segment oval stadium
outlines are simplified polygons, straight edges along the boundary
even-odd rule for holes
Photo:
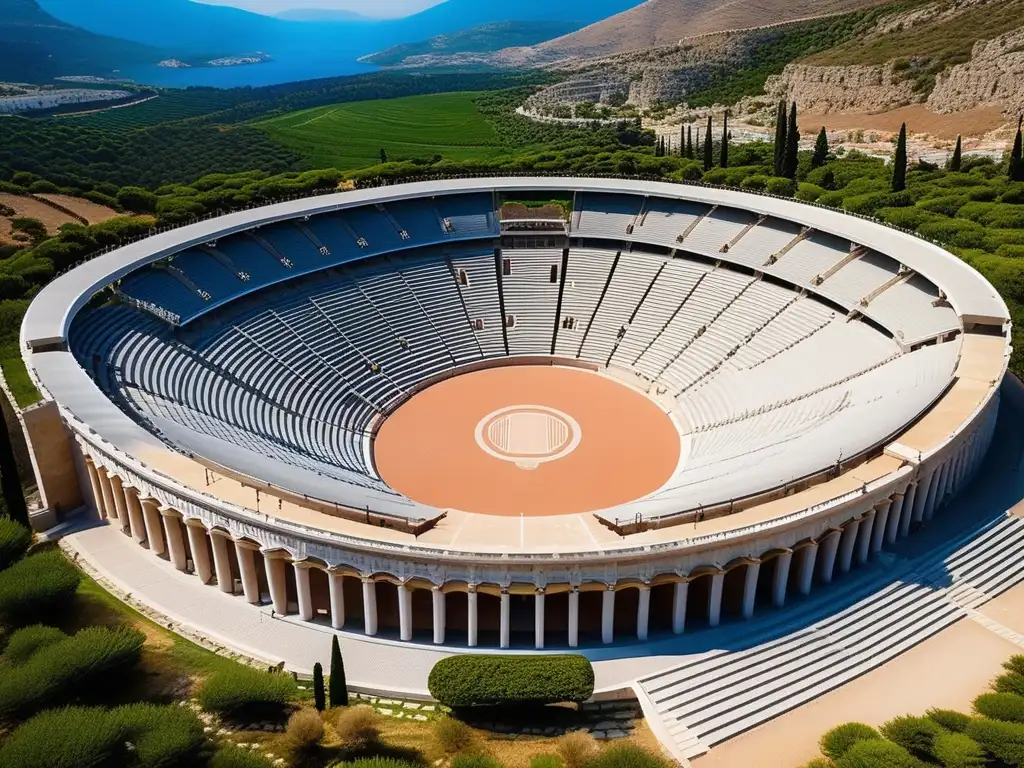
[[[99,572],[120,562],[124,590],[144,604],[150,563],[160,566],[164,617],[204,610],[217,643],[254,656],[273,632],[291,666],[304,667],[303,646],[342,634],[355,683],[369,690],[420,690],[433,660],[455,653],[579,649],[595,660],[600,691],[634,686],[660,740],[687,758],[893,656],[963,615],[964,607],[931,589],[941,571],[979,591],[1002,588],[985,574],[985,548],[1020,538],[1019,519],[1005,515],[967,545],[981,518],[938,525],[947,506],[966,509],[996,429],[1010,352],[1010,312],[993,287],[967,264],[934,244],[873,221],[786,199],[694,185],[597,178],[466,178],[360,189],[250,209],[166,231],[98,256],[56,279],[37,294],[21,327],[22,354],[56,426],[69,432],[68,451],[33,458],[44,492],[51,476],[79,485],[107,536],[86,557]],[[796,677],[793,673],[832,653],[813,627],[842,647],[842,661]],[[702,684],[732,674],[749,681],[750,695]],[[199,608],[185,606],[185,585],[204,585]],[[717,665],[736,637],[759,638]],[[898,567],[912,550],[914,579]]]

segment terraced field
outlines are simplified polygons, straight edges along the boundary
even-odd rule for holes
[[[314,167],[357,168],[380,162],[380,149],[385,149],[390,161],[402,161],[439,155],[452,160],[486,159],[506,153],[489,122],[476,108],[474,100],[479,94],[473,91],[340,104],[299,111],[253,124],[289,149],[307,158]]]

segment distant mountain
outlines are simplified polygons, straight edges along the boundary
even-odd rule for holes
[[[138,63],[159,61],[165,54],[158,49],[119,39],[99,35],[60,21],[42,10],[34,0],[3,0],[3,12],[0,16],[0,80],[13,81],[44,82],[59,76],[78,75],[111,76],[119,69]]]
[[[345,10],[318,9],[314,8],[306,9],[290,9],[274,14],[275,18],[291,21],[310,21],[314,22],[337,21],[354,21],[373,22],[374,19],[352,11]]]
[[[383,67],[397,66],[414,56],[434,55],[445,56],[465,52],[486,53],[514,46],[530,46],[565,35],[584,26],[582,22],[568,21],[504,21],[475,27],[450,34],[437,36],[421,42],[401,44],[362,58],[361,61]]]
[[[447,0],[435,6],[395,23],[419,32],[417,37],[402,42],[410,42],[491,23],[506,21],[544,21],[572,19],[587,25],[640,5],[641,0],[538,0],[521,0],[509,5],[482,0]]]

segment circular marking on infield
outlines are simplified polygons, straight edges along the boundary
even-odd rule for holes
[[[467,373],[436,383],[407,400],[380,426],[373,449],[377,470],[388,485],[412,500],[435,507],[506,516],[547,516],[599,510],[639,499],[663,486],[677,468],[681,449],[679,433],[671,419],[649,398],[623,384],[586,370],[548,366],[506,366]]]

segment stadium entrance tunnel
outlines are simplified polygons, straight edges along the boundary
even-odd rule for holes
[[[678,468],[681,446],[679,431],[672,419],[651,399],[624,384],[587,370],[549,365],[514,365],[468,372],[436,383],[415,394],[383,422],[374,441],[374,462],[384,482],[414,501],[439,508],[494,515],[548,516],[590,512],[637,500],[661,488]]]

